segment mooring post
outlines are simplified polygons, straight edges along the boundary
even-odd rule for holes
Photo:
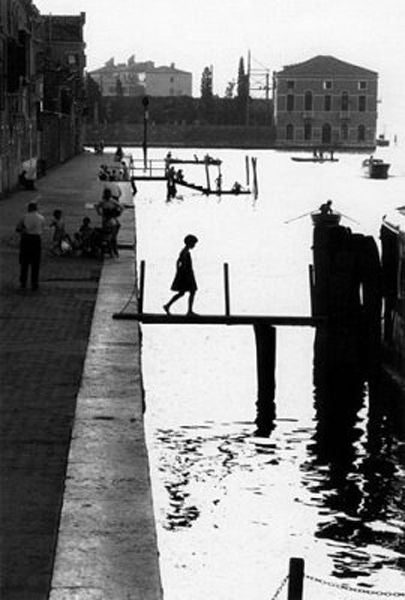
[[[287,600],[303,600],[303,590],[304,568],[304,560],[301,558],[291,558],[289,564],[288,594]]]
[[[311,316],[314,316],[314,269],[312,264],[309,264],[309,276],[310,296],[310,300]]]
[[[230,306],[229,285],[229,267],[228,263],[224,263],[224,281],[225,303],[225,315],[228,316],[230,315]]]
[[[207,185],[207,190],[210,191],[211,189],[210,181],[209,168],[208,160],[207,156],[205,162],[205,166]]]
[[[257,393],[256,412],[256,435],[264,437],[268,436],[274,428],[274,422],[276,413],[275,406],[275,389],[276,385],[275,378],[276,356],[276,328],[268,325],[256,322],[254,325],[254,330],[256,342],[257,370],[258,389]]]
[[[250,179],[249,162],[249,157],[247,154],[245,157],[246,175],[246,186],[248,187],[250,183]]]
[[[139,284],[138,305],[138,313],[141,314],[143,313],[143,308],[144,290],[145,268],[145,261],[141,259],[140,266]]]
[[[257,169],[257,157],[252,157],[252,161],[253,177],[253,186],[254,198],[257,199],[258,195],[258,188]]]

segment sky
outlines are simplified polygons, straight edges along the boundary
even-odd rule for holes
[[[223,96],[228,82],[237,78],[239,60],[242,55],[247,67],[247,57],[250,50],[252,70],[278,71],[286,65],[301,62],[320,54],[327,55],[379,72],[379,86],[378,127],[380,133],[405,137],[405,0],[159,0],[32,0],[42,14],[75,15],[86,12],[85,36],[88,71],[101,67],[112,57],[118,62],[126,62],[132,54],[138,62],[150,60],[157,66],[175,64],[178,69],[193,72],[193,96],[199,96],[201,75],[206,66],[213,66],[214,80],[214,93]],[[260,92],[252,94],[260,97]]]

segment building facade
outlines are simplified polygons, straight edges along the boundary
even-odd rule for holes
[[[89,72],[92,79],[99,85],[102,97],[108,97],[120,95],[129,97],[146,95],[155,96],[192,96],[192,73],[176,69],[174,62],[169,66],[156,67],[153,61],[136,62],[135,57],[131,56],[126,63],[115,64],[114,59],[110,59],[103,67]]]
[[[343,61],[330,56],[317,56],[304,62],[284,67],[281,71],[274,73],[273,89],[277,138],[277,148],[298,148],[327,149],[346,148],[370,150],[374,148],[376,138],[378,73]]]
[[[32,0],[1,0],[0,5],[0,196],[17,186],[20,174],[25,170],[38,174],[45,165],[50,166],[66,159],[80,151],[83,74],[85,62],[83,35],[84,13],[77,17],[42,17]]]

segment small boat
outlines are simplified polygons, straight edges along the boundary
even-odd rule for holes
[[[364,160],[362,164],[363,167],[370,178],[380,179],[384,179],[388,178],[388,171],[391,165],[385,162],[381,159],[376,159],[371,157]]]
[[[340,212],[324,213],[318,210],[310,213],[312,221],[314,226],[325,226],[329,227],[333,226],[337,226],[340,222],[342,216]]]
[[[297,162],[312,162],[316,163],[333,162],[338,162],[339,160],[338,158],[324,157],[302,157],[294,156],[290,159]]]
[[[383,147],[389,146],[389,142],[390,143],[388,139],[386,139],[384,134],[380,134],[376,140],[376,145],[379,146],[385,146]]]

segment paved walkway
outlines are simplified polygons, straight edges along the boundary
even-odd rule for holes
[[[99,199],[100,187],[96,176],[101,157],[85,153],[51,172],[37,183],[38,192],[20,191],[0,201],[0,284],[1,348],[0,457],[1,578],[0,597],[4,600],[83,600],[160,599],[161,592],[147,458],[143,432],[139,331],[135,324],[112,320],[110,315],[123,307],[134,289],[134,251],[121,249],[119,258],[101,261],[76,257],[54,257],[48,251],[51,232],[45,240],[39,292],[18,290],[18,239],[13,230],[28,201],[39,196],[39,207],[49,223],[54,208],[63,209],[68,232],[75,232],[85,214],[96,224],[99,218],[84,206]],[[123,214],[119,242],[133,242],[134,210],[128,209]]]

